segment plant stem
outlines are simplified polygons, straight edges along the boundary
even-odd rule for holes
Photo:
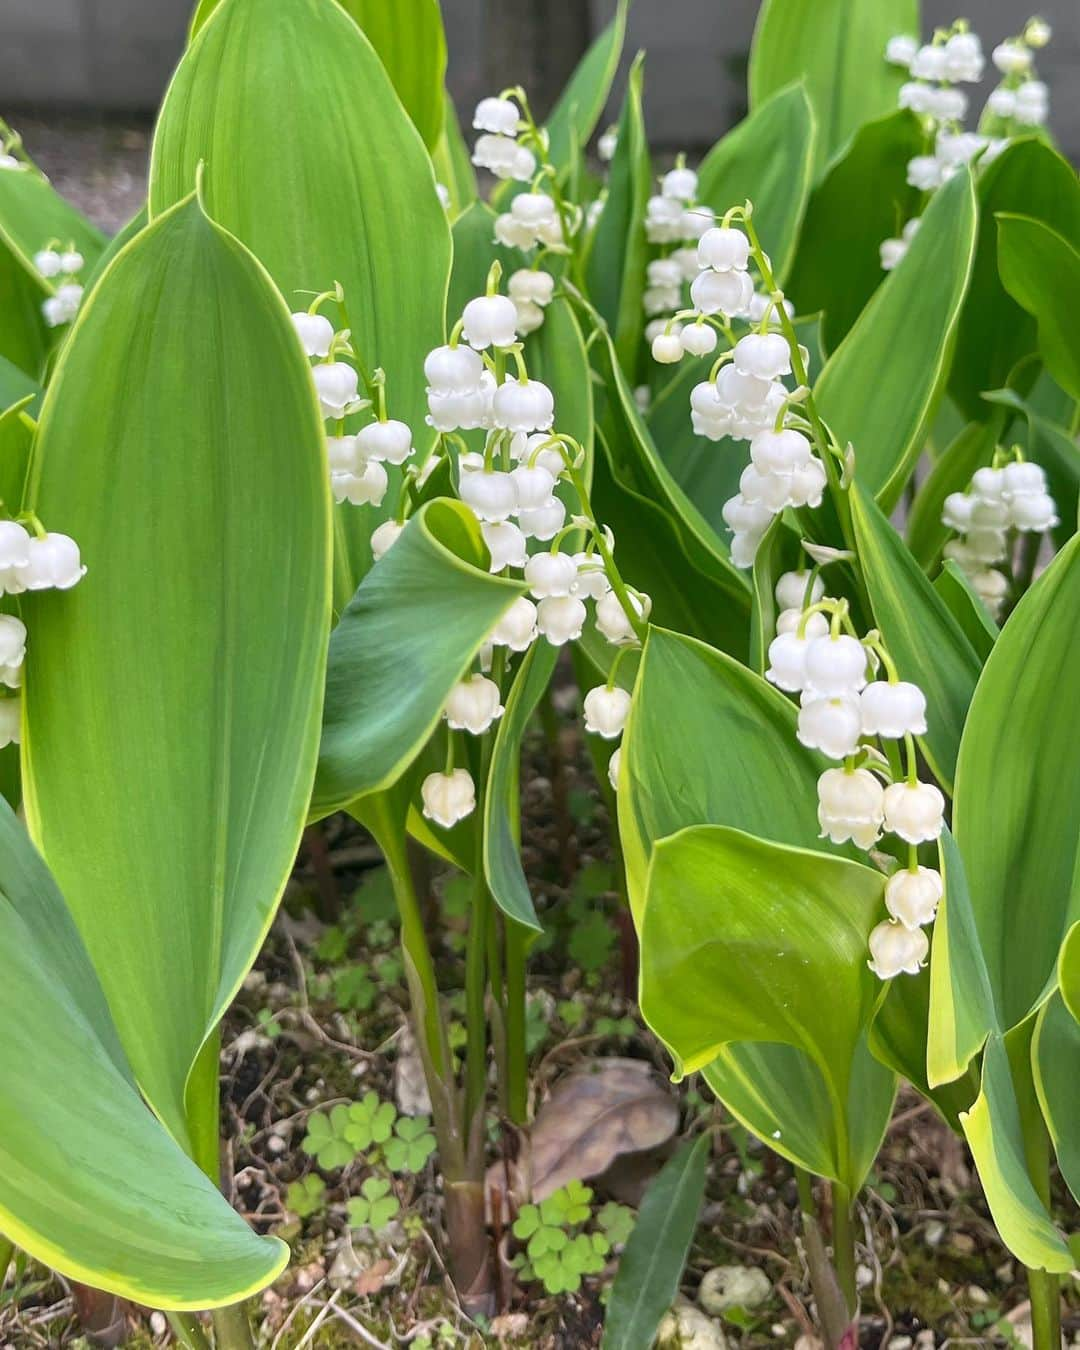
[[[467,942],[465,980],[467,1041],[466,1050],[466,1085],[465,1114],[466,1130],[476,1111],[481,1108],[486,1095],[487,1077],[487,1022],[486,1009],[487,969],[486,954],[488,927],[491,920],[491,897],[483,873],[482,859],[478,858],[474,881]]]
[[[846,1299],[840,1288],[835,1267],[828,1257],[818,1220],[811,1174],[796,1166],[795,1171],[798,1190],[807,1262],[820,1326],[827,1350],[838,1350],[850,1328],[851,1316]]]
[[[1033,1350],[1061,1350],[1060,1277],[1055,1273],[1041,1269],[1027,1267],[1027,1277],[1030,1294]],[[1049,1210],[1051,1201],[1050,1186],[1050,1140],[1040,1109],[1034,1104],[1034,1109],[1021,1109],[1021,1123],[1028,1171],[1040,1199]]]
[[[210,1343],[195,1314],[188,1312],[170,1312],[165,1314],[170,1327],[179,1344],[187,1350],[210,1350]]]
[[[506,1080],[505,1089],[507,1114],[516,1125],[523,1126],[527,1123],[528,1092],[526,1032],[526,956],[529,939],[525,927],[507,918],[505,925],[506,1053]]]
[[[855,1250],[851,1208],[851,1198],[846,1188],[835,1181],[832,1185],[832,1237],[833,1259],[841,1289],[847,1303],[849,1313],[853,1315],[857,1304],[855,1267]]]
[[[254,1342],[244,1304],[240,1303],[217,1309],[211,1314],[215,1333],[216,1350],[254,1350]]]
[[[3,1286],[7,1272],[13,1258],[15,1249],[14,1244],[0,1234],[0,1287]]]

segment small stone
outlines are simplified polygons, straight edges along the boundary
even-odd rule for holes
[[[288,1146],[286,1141],[283,1136],[277,1133],[270,1133],[267,1138],[266,1150],[272,1154],[278,1155],[286,1151]]]
[[[924,1240],[929,1247],[933,1248],[939,1246],[943,1239],[946,1233],[946,1225],[940,1220],[929,1220],[924,1231]]]
[[[721,1328],[701,1311],[684,1300],[680,1300],[665,1316],[660,1325],[657,1335],[657,1350],[729,1350],[729,1344]]]
[[[964,1255],[968,1255],[974,1252],[976,1244],[973,1238],[968,1234],[960,1232],[951,1235],[949,1245],[954,1251]]]
[[[794,1350],[823,1350],[822,1344],[817,1338],[807,1334],[802,1334],[795,1343]]]
[[[865,1264],[859,1263],[856,1268],[856,1285],[858,1289],[865,1289],[873,1285],[874,1281],[874,1274],[871,1268]]]
[[[150,1314],[149,1323],[152,1333],[156,1336],[164,1335],[168,1328],[168,1324],[167,1319],[163,1313],[159,1311],[155,1311]]]
[[[982,1306],[987,1305],[990,1301],[990,1296],[987,1291],[976,1285],[972,1284],[967,1287],[965,1293],[967,1298],[971,1303]]]
[[[372,1249],[365,1247],[355,1247],[346,1239],[340,1245],[329,1270],[327,1277],[328,1283],[334,1288],[344,1288],[351,1287],[355,1280],[371,1268],[375,1261],[376,1256]]]
[[[891,1337],[887,1344],[887,1350],[912,1350],[913,1342],[911,1337],[906,1335]]]
[[[917,1334],[915,1342],[917,1350],[934,1350],[936,1343],[934,1332],[930,1329],[924,1329]]]
[[[771,1282],[763,1270],[755,1267],[731,1266],[719,1266],[708,1271],[703,1278],[697,1296],[701,1308],[711,1316],[717,1316],[731,1308],[753,1309],[765,1302],[772,1292]]]

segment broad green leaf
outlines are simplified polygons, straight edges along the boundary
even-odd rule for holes
[[[1072,1015],[1080,1023],[1080,925],[1074,925],[1066,936],[1059,954],[1059,983],[1062,996]]]
[[[140,209],[110,240],[87,275],[86,286],[91,287],[116,255],[137,233],[147,225],[149,220],[148,208],[145,203]]]
[[[771,94],[713,147],[699,168],[699,198],[719,214],[750,199],[754,205],[753,222],[781,285],[790,269],[811,188],[815,165],[816,119],[804,84],[798,81]]]
[[[96,967],[139,1087],[179,1143],[216,1133],[216,1074],[188,1093],[189,1075],[263,940],[296,853],[315,770],[329,619],[329,506],[322,429],[308,367],[280,297],[257,261],[190,198],[140,233],[112,262],[74,325],[46,397],[30,473],[29,498],[40,518],[78,540],[89,572],[73,591],[28,593],[21,602],[34,641],[27,657],[23,770],[29,828],[59,882]],[[216,1172],[216,1147],[201,1165]]]
[[[980,394],[1004,387],[1019,360],[1036,349],[1036,323],[1004,290],[998,264],[998,212],[1020,212],[1054,229],[1074,246],[1080,246],[1080,188],[1073,167],[1040,138],[1015,141],[979,174],[977,190],[979,220],[976,251],[967,298],[961,316],[949,389],[965,416],[973,420],[985,419],[989,412]]]
[[[819,128],[814,167],[819,171],[862,124],[894,110],[905,74],[885,61],[884,53],[889,38],[900,33],[919,34],[919,0],[764,0],[759,12],[750,55],[749,88],[751,108],[755,108],[776,91],[795,80],[803,79]]]
[[[620,365],[629,378],[633,378],[641,360],[644,323],[642,301],[645,285],[648,246],[644,230],[645,207],[651,192],[651,163],[641,103],[644,57],[640,54],[631,66],[619,127],[617,148],[610,167],[608,190],[587,263],[587,282],[590,299],[612,334]]]
[[[507,278],[517,269],[528,266],[528,261],[520,250],[496,243],[494,235],[495,213],[485,202],[474,200],[454,222],[452,227],[453,263],[447,299],[447,315],[451,326],[456,322],[469,300],[484,293],[489,270],[496,260],[502,269],[502,288],[505,292]]]
[[[14,405],[29,398],[28,411],[33,415],[39,410],[42,390],[36,380],[0,355],[0,415]]]
[[[466,209],[477,199],[478,187],[468,148],[464,140],[456,109],[449,93],[444,93],[444,115],[440,137],[432,153],[432,158],[437,181],[443,183],[450,195],[450,212],[455,217]]]
[[[377,53],[403,105],[430,149],[436,148],[442,131],[445,98],[443,86],[447,61],[446,40],[438,0],[336,0],[364,32]],[[191,21],[189,38],[192,42],[222,0],[199,0]]]
[[[898,236],[903,225],[917,213],[920,196],[906,181],[907,162],[924,150],[925,138],[917,116],[901,109],[862,126],[843,155],[834,162],[809,198],[787,289],[800,313],[824,312],[823,341],[830,352],[838,346],[887,274],[881,269],[880,246],[885,239]]]
[[[1059,993],[1055,993],[1044,1005],[1038,1016],[1032,1042],[1032,1063],[1034,1082],[1041,1110],[1051,1137],[1061,1173],[1075,1198],[1080,1203],[1080,1076],[1076,1071],[1080,1060],[1080,1025],[1070,1012]]]
[[[45,176],[31,166],[23,170],[0,172],[0,240],[18,259],[44,295],[55,292],[57,280],[42,277],[33,264],[33,255],[51,243],[65,249],[71,243],[83,255],[86,265],[85,276],[107,244],[104,235],[55,191]]]
[[[1005,421],[1004,413],[998,412],[990,415],[989,420],[967,423],[934,462],[925,480],[920,484],[906,523],[906,538],[908,547],[923,569],[932,570],[952,532],[941,520],[945,500],[952,492],[965,492],[976,469],[991,464]]]
[[[858,481],[889,510],[898,498],[922,447],[947,379],[959,316],[968,284],[975,242],[976,212],[971,174],[964,170],[935,194],[905,257],[875,293],[820,375],[815,391],[819,410],[842,445],[850,441],[855,447]]]
[[[545,641],[537,641],[529,650],[515,673],[495,735],[486,794],[483,838],[484,871],[492,897],[509,918],[531,929],[541,930],[520,859],[519,800],[519,766],[522,742],[528,723],[551,679],[559,651]]]
[[[560,96],[545,125],[549,138],[549,151],[552,162],[560,173],[570,168],[574,156],[580,154],[594,132],[608,98],[623,48],[629,0],[617,0],[616,14],[609,25],[598,35],[582,58]]]
[[[783,847],[728,828],[700,825],[659,841],[653,848],[642,928],[641,1007],[646,1021],[669,1048],[681,1073],[709,1066],[723,1046],[742,1043],[794,1046],[816,1068],[826,1086],[829,1109],[830,1174],[854,1190],[861,1184],[868,1163],[862,1149],[853,1150],[849,1122],[852,1107],[869,1116],[865,1092],[857,1103],[850,1097],[855,1064],[882,987],[865,962],[869,932],[881,916],[884,876],[866,866],[814,852]],[[892,1076],[878,1067],[876,1074],[888,1084]]]
[[[936,775],[946,788],[951,786],[966,715],[982,666],[967,637],[904,543],[872,499],[855,483],[850,494],[851,512],[861,567],[871,602],[874,619],[897,666],[900,678],[917,683],[928,697],[927,733],[920,743]]]
[[[706,1133],[694,1141],[685,1142],[648,1185],[635,1225],[619,1263],[605,1314],[602,1350],[651,1350],[659,1323],[676,1296],[697,1223],[705,1187],[710,1138]]]
[[[1051,374],[1073,398],[1080,399],[1080,351],[1076,340],[1075,317],[1080,305],[1080,252],[1059,233],[1039,221],[1026,216],[1001,213],[997,215],[998,237],[998,258],[1001,280],[1011,297],[1037,321],[1039,350]]]
[[[1074,619],[1080,607],[1080,539],[1074,538],[1023,598],[1005,626],[985,666],[968,715],[957,766],[953,829],[965,864],[975,924],[989,975],[1002,1031],[1008,1031],[1027,1018],[1054,986],[1058,955],[1064,935],[1080,917],[1080,872],[1077,865],[1080,834],[1080,730],[1069,698],[1063,697],[1062,676],[1080,664],[1080,632]]]
[[[389,414],[411,425],[418,449],[428,445],[423,357],[443,339],[444,305],[450,262],[449,228],[435,189],[431,161],[370,42],[335,0],[224,0],[187,49],[166,93],[154,138],[150,179],[151,219],[192,190],[199,161],[204,161],[203,189],[209,212],[248,245],[270,271],[291,309],[306,308],[312,294],[342,283],[350,328],[365,370],[386,370]],[[335,606],[343,609],[370,563],[369,533],[394,510],[399,475],[394,474],[382,508],[341,506],[336,509]],[[282,97],[287,89],[289,133],[282,136]]]
[[[995,1226],[1006,1245],[1028,1267],[1066,1273],[1076,1264],[1065,1239],[1055,1226],[1028,1173],[1021,1116],[1022,1109],[1010,1068],[1009,1057],[1002,1039],[996,1032],[988,1039],[984,1053],[980,1096],[962,1119],[964,1129]]]
[[[343,808],[360,796],[391,786],[436,729],[449,691],[465,674],[481,644],[510,603],[525,591],[525,584],[490,575],[487,554],[475,516],[461,503],[441,499],[421,508],[383,559],[367,574],[331,635],[322,739],[311,811],[318,817]]]
[[[947,560],[932,584],[982,663],[987,659],[999,632],[997,625],[978,596],[965,573],[951,560]]]
[[[5,1038],[5,1066],[0,1082],[0,1231],[30,1255],[68,1277],[143,1304],[171,1309],[212,1307],[238,1300],[273,1281],[287,1262],[288,1249],[276,1239],[257,1238],[145,1107],[120,1045],[99,980],[55,882],[10,809],[0,803],[0,1006]]]
[[[619,796],[619,822],[632,910],[640,923],[649,855],[654,842],[690,825],[728,825],[779,843],[832,850],[832,845],[818,843],[816,783],[827,762],[796,740],[796,706],[772,686],[732,658],[696,640],[652,626],[641,661],[628,725],[624,733]]]
[[[46,294],[15,254],[5,245],[0,242],[0,313],[5,317],[0,332],[0,386],[6,406],[11,397],[7,391],[11,372],[16,371],[35,382],[42,373],[49,348],[49,331],[45,326],[41,306]]]

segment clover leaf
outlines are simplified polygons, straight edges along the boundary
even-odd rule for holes
[[[397,1115],[396,1109],[392,1103],[381,1101],[376,1091],[369,1091],[362,1099],[348,1107],[348,1120],[344,1128],[344,1136],[352,1146],[355,1153],[367,1150],[374,1144],[383,1144],[390,1138]]]
[[[307,1132],[301,1144],[303,1151],[316,1159],[319,1166],[327,1171],[342,1167],[353,1161],[357,1149],[349,1142],[346,1133],[350,1118],[350,1108],[341,1103],[328,1112],[322,1111],[314,1113],[309,1117]]]
[[[375,1232],[381,1232],[400,1211],[400,1203],[396,1195],[392,1194],[390,1181],[384,1178],[369,1177],[362,1183],[360,1196],[350,1198],[346,1205],[350,1227],[370,1226]]]
[[[415,1173],[422,1169],[427,1160],[436,1149],[436,1140],[430,1129],[430,1119],[426,1116],[411,1117],[400,1116],[394,1126],[394,1136],[384,1144],[383,1152],[386,1163],[392,1171]]]
[[[317,1175],[312,1173],[293,1182],[287,1187],[285,1200],[287,1208],[301,1218],[307,1217],[321,1210],[325,1199],[326,1183]]]

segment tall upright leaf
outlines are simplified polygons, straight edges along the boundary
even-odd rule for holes
[[[818,170],[847,142],[860,125],[894,110],[904,73],[883,59],[888,38],[900,33],[919,33],[919,0],[764,0],[758,15],[750,57],[749,84],[751,107],[757,106],[783,86],[802,78],[819,123],[819,138],[814,160]]]
[[[210,213],[249,246],[272,274],[291,309],[306,308],[311,294],[343,284],[353,338],[367,371],[381,366],[387,373],[389,413],[412,426],[418,447],[427,441],[423,365],[425,354],[442,340],[444,306],[450,262],[449,229],[435,189],[430,159],[370,42],[335,0],[224,0],[184,54],[164,99],[153,143],[149,210],[154,217],[193,189],[197,164],[205,160],[204,191]],[[348,601],[371,560],[368,538],[380,512],[345,504],[337,509],[335,599],[339,609]],[[288,135],[281,135],[283,91],[288,91]],[[394,508],[394,481],[381,509],[384,517]]]
[[[46,398],[31,470],[29,497],[41,519],[78,540],[89,572],[75,590],[27,595],[23,609],[34,638],[26,670],[24,784],[30,830],[57,877],[102,981],[117,1029],[142,1091],[177,1140],[193,1149],[206,1170],[216,1171],[216,1074],[200,1074],[198,1091],[189,1092],[189,1076],[262,941],[289,872],[306,814],[317,750],[329,615],[329,506],[322,429],[310,374],[281,298],[258,263],[191,198],[160,217],[116,257],[73,328]]]
[[[972,264],[976,226],[976,208],[971,176],[966,172],[957,175],[935,195],[905,258],[880,287],[823,370],[816,388],[819,410],[842,444],[850,441],[855,447],[858,480],[889,510],[898,497],[920,451],[948,376],[958,323]]]
[[[0,1077],[0,1233],[66,1276],[144,1304],[167,1308],[205,1308],[235,1301],[271,1282],[287,1260],[287,1249],[279,1241],[256,1238],[213,1185],[145,1107],[117,1036],[97,974],[55,882],[10,809],[0,802],[0,1005],[5,1041],[4,1073]]]
[[[1001,278],[1011,297],[1036,319],[1040,354],[1051,374],[1074,399],[1080,399],[1080,359],[1075,334],[1075,316],[1080,305],[1080,251],[1059,233],[1031,217],[1002,214],[998,216],[998,255]]]
[[[577,66],[545,124],[548,135],[551,160],[560,172],[569,168],[574,155],[581,152],[593,133],[609,96],[624,44],[629,0],[617,0],[616,12],[612,20],[595,39]]]
[[[770,258],[778,281],[782,284],[790,267],[813,180],[817,128],[815,114],[803,83],[799,82],[777,90],[753,109],[749,116],[722,137],[702,162],[699,172],[699,197],[720,215],[730,207],[752,200],[754,225]]]

